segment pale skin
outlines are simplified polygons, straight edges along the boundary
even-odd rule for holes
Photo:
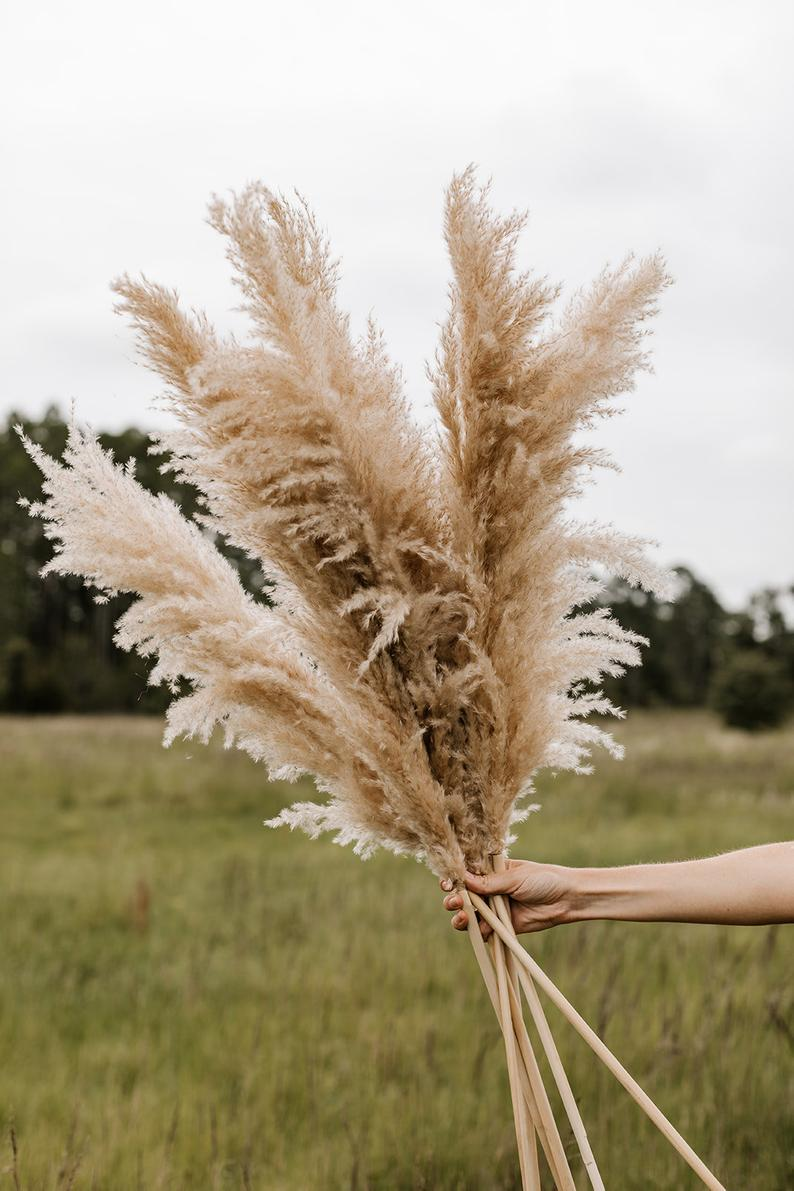
[[[706,858],[678,862],[605,868],[577,868],[510,858],[504,872],[481,876],[467,872],[466,886],[479,895],[503,894],[508,897],[515,933],[537,932],[560,924],[599,919],[753,925],[794,922],[794,841],[762,845]],[[441,881],[445,908],[454,913],[452,924],[457,931],[467,929],[468,917],[460,891],[449,881]],[[491,935],[491,928],[482,920],[479,927],[484,937]]]

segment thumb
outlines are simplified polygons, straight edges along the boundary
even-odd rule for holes
[[[493,894],[499,894],[508,893],[515,887],[517,880],[515,873],[508,869],[502,872],[486,874],[482,876],[466,871],[466,877],[465,882],[468,889],[482,896]]]

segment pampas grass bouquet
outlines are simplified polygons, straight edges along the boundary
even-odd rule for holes
[[[604,1185],[539,996],[551,999],[709,1188],[721,1185],[516,939],[504,897],[479,898],[464,891],[464,871],[500,871],[541,768],[588,773],[592,749],[621,750],[594,717],[624,714],[600,692],[602,679],[638,662],[643,639],[622,627],[597,599],[609,574],[669,597],[672,579],[649,562],[646,542],[605,526],[570,520],[567,510],[595,469],[613,464],[579,433],[615,411],[615,400],[647,366],[646,325],[669,278],[658,254],[604,270],[590,288],[559,304],[559,288],[515,267],[524,214],[497,215],[471,167],[454,177],[446,193],[443,228],[452,268],[448,312],[428,377],[438,424],[422,431],[411,416],[401,378],[373,321],[357,339],[336,300],[338,266],[306,201],[276,196],[259,183],[209,205],[209,221],[223,235],[253,333],[243,341],[218,335],[203,314],[182,309],[176,291],[125,274],[113,283],[118,306],[136,328],[141,353],[168,385],[166,401],[179,426],[154,442],[164,464],[204,496],[201,516],[188,521],[169,498],[150,494],[85,431],[73,424],[62,461],[25,442],[44,475],[43,500],[29,506],[56,545],[45,571],[80,575],[104,598],[121,591],[138,595],[116,625],[116,644],[155,659],[149,681],[171,684],[165,743],[180,735],[207,740],[216,728],[280,779],[312,774],[320,799],[286,808],[270,825],[327,833],[365,857],[378,847],[413,856],[464,892],[473,952],[503,1034],[523,1188],[539,1188],[545,1164],[556,1187],[572,1191],[583,1168],[592,1188]],[[272,607],[244,592],[235,569],[213,545],[217,534],[258,561],[275,586]],[[543,1050],[580,1152],[574,1164],[567,1156],[536,1059]],[[487,945],[480,934],[477,913],[494,929]]]

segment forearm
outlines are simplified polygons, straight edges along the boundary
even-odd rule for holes
[[[680,921],[727,924],[758,924],[794,921],[794,841],[760,846],[704,859],[672,863],[572,870],[575,874],[569,921],[592,919],[615,919],[639,921]]]

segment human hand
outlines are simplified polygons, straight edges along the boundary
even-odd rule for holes
[[[507,898],[515,933],[536,932],[571,920],[572,909],[576,894],[575,870],[561,866],[510,858],[504,871],[481,876],[466,872],[466,887],[481,896],[503,893]],[[452,920],[453,927],[458,930],[467,930],[468,916],[461,891],[453,890],[451,881],[441,880],[441,888],[449,891],[444,899],[444,907],[455,914]],[[486,922],[480,920],[480,932],[487,939],[493,931]]]

